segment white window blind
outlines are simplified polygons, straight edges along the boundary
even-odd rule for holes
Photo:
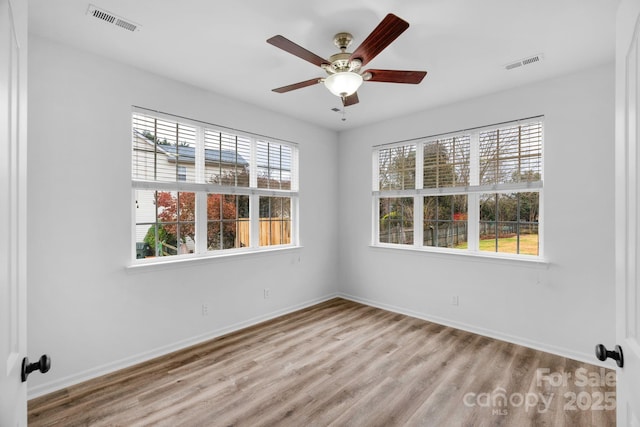
[[[378,159],[379,173],[379,186],[381,190],[396,190],[415,189],[416,165],[416,144],[380,149]]]
[[[455,187],[469,185],[470,149],[470,137],[467,135],[463,135],[429,141],[424,143],[424,169],[423,188],[429,188]]]
[[[264,141],[257,141],[257,160],[258,188],[283,189],[292,189],[291,184],[293,157],[291,147],[276,143]]]
[[[519,182],[529,182],[540,181],[542,168],[542,122],[535,122],[526,124],[500,128],[480,133],[480,184],[499,184]]]
[[[249,161],[251,158],[251,138],[231,134],[216,130],[205,128],[204,133],[205,155],[205,182],[229,186],[249,187],[250,181]]]
[[[135,114],[133,118],[133,163],[132,167],[133,179],[137,179],[151,181],[176,182],[181,180],[180,165],[187,163],[195,164],[196,129],[192,126],[139,114]],[[184,179],[189,182],[195,182],[195,174]]]

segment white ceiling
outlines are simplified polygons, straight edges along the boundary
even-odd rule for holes
[[[334,0],[312,1],[290,0],[89,0],[29,0],[30,32],[209,90],[335,130],[357,127],[389,118],[525,84],[612,61],[614,57],[616,0]],[[273,93],[271,89],[324,75],[322,69],[266,43],[266,39],[278,33],[324,58],[336,52],[332,35],[345,31],[354,34],[352,52],[390,11],[409,22],[410,28],[364,68],[425,70],[429,73],[420,85],[365,82],[358,92],[360,103],[347,108],[346,121],[330,108],[341,107],[341,101],[320,84],[283,94]],[[140,25],[141,30],[133,33],[90,17],[86,13],[90,3]],[[503,65],[541,52],[545,57],[542,62],[507,71]]]

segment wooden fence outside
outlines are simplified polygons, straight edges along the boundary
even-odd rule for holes
[[[270,218],[260,218],[259,223],[259,246],[286,244],[291,244],[291,220],[282,220]],[[237,221],[236,247],[249,247],[250,225],[250,221]]]

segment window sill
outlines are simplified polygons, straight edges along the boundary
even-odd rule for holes
[[[193,265],[221,260],[237,259],[249,256],[264,255],[272,255],[285,252],[299,250],[303,246],[287,245],[280,245],[254,249],[226,250],[222,253],[189,254],[185,255],[166,257],[140,259],[133,261],[124,268],[130,272],[145,271],[159,269],[167,269]]]
[[[383,244],[374,244],[369,246],[375,249],[408,251],[409,252],[418,252],[425,253],[439,257],[456,258],[479,262],[493,262],[503,264],[508,264],[521,263],[527,266],[548,268],[549,262],[545,258],[538,256],[519,255],[501,254],[489,252],[473,252],[465,250],[459,250],[443,248],[418,247],[407,245]]]

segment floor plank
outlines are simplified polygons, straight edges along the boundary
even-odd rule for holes
[[[120,371],[31,400],[29,406],[29,426],[314,426],[615,426],[615,409],[603,398],[615,395],[615,385],[582,384],[581,378],[600,379],[613,371],[353,302],[337,298]],[[566,381],[558,381],[563,375],[568,376]]]

